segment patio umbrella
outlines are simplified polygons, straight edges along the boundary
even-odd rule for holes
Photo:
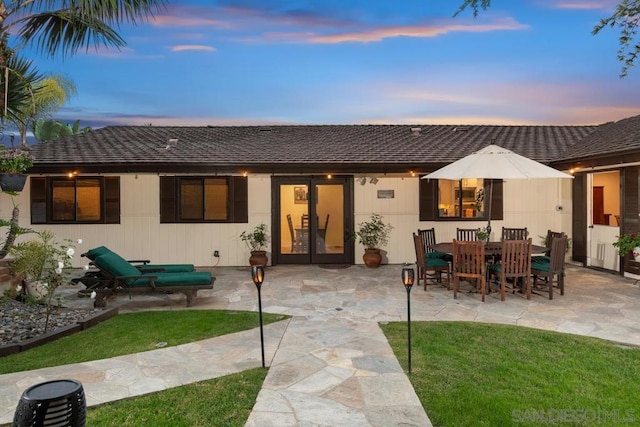
[[[421,178],[424,179],[440,179],[457,180],[473,178],[492,179],[524,179],[547,178],[573,178],[573,176],[560,171],[496,145],[490,145],[454,162]],[[491,204],[493,184],[492,180],[489,188],[488,209],[488,221],[487,232],[491,233]]]

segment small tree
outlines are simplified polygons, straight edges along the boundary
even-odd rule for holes
[[[71,260],[75,252],[75,246],[71,240],[66,239],[61,243],[57,241],[53,232],[47,230],[35,233],[39,239],[25,241],[12,246],[10,252],[14,259],[11,268],[15,275],[26,281],[33,283],[39,282],[45,291],[46,315],[44,333],[47,330],[52,307],[52,301],[54,293],[59,286],[70,282],[68,270],[71,266]],[[79,244],[83,241],[79,240],[75,243]]]
[[[248,232],[244,230],[240,235],[240,239],[245,242],[246,242],[252,252],[257,251],[261,251],[265,249],[266,245],[268,239],[267,228],[266,224],[261,223],[252,230]]]

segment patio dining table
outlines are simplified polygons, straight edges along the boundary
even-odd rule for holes
[[[502,249],[502,241],[488,241],[485,246],[485,254],[487,257],[491,257],[500,256]],[[429,246],[435,251],[449,254],[453,254],[453,242],[442,242]],[[543,254],[550,249],[549,248],[539,245],[532,244],[531,251],[532,254]]]

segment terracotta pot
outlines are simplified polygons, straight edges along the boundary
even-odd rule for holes
[[[8,173],[0,173],[0,188],[4,191],[22,191],[24,187],[26,182],[27,176],[26,174]]]
[[[365,248],[365,254],[363,255],[363,259],[366,266],[372,268],[377,268],[380,264],[382,260],[382,257],[380,253],[380,249],[374,248]]]
[[[266,267],[268,262],[268,258],[266,254],[266,251],[252,251],[249,260],[251,266],[256,265],[261,265]]]

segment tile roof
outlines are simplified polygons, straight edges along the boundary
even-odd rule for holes
[[[309,165],[345,167],[411,165],[427,170],[456,160],[493,143],[544,163],[560,157],[562,152],[574,146],[594,131],[596,126],[559,126],[425,125],[293,125],[289,126],[221,126],[199,127],[110,126],[93,130],[87,133],[36,145],[31,150],[36,159],[34,169],[77,165],[88,169],[114,164],[134,172],[141,167],[158,168],[169,165],[185,168],[192,165],[226,168],[242,165],[265,169]]]
[[[620,120],[616,122],[610,122],[599,126],[582,140],[568,149],[560,156],[554,160],[558,161],[577,160],[581,160],[596,157],[614,155],[635,154],[640,150],[640,115]]]

